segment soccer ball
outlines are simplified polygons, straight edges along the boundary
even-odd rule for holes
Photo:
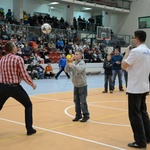
[[[49,34],[50,33],[52,29],[50,25],[51,24],[45,23],[41,26],[41,31],[45,34]]]

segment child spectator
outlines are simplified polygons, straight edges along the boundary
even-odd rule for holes
[[[107,93],[108,91],[108,82],[109,84],[109,89],[110,93],[113,93],[113,87],[112,83],[113,85],[112,80],[112,66],[111,55],[108,55],[106,60],[105,60],[103,65],[104,71],[105,76],[103,77],[105,78],[104,91],[101,93]]]
[[[73,50],[69,50],[69,53],[66,57],[66,58],[69,63],[73,63],[74,61],[74,55],[72,51]]]
[[[51,63],[48,63],[46,67],[45,66],[45,70],[44,74],[45,78],[50,78],[55,76],[54,72],[53,74],[53,69],[51,65]]]
[[[66,59],[65,54],[62,54],[62,57],[59,62],[59,67],[60,69],[58,73],[56,74],[55,79],[58,79],[58,76],[64,71],[67,77],[68,77],[68,80],[70,78],[69,74],[66,72],[64,70],[66,65]]]
[[[43,79],[44,77],[44,68],[38,63],[40,62],[36,62],[35,69],[37,72],[37,78],[39,79]]]
[[[37,71],[35,69],[34,62],[31,62],[27,67],[27,69],[26,69],[28,73],[31,77],[32,79],[36,79],[37,77]]]

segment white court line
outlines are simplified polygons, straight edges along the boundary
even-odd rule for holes
[[[111,109],[116,110],[126,111],[127,113],[127,110],[126,109],[122,109],[111,107],[103,106],[99,106],[91,104],[88,105],[96,107]]]
[[[130,127],[130,125],[120,124],[114,124],[110,123],[100,122],[90,120],[87,122],[95,123],[96,124],[100,124],[112,126],[126,127]],[[74,118],[74,116],[73,116],[68,113],[68,109],[72,108],[73,106],[74,108],[74,105],[72,106],[67,107],[64,111],[66,115],[72,118]]]
[[[48,100],[53,101],[64,102],[69,103],[73,103],[73,101],[68,101],[62,100],[51,98],[45,98],[37,96],[32,96],[34,95],[30,96],[31,97],[35,97],[36,98]]]
[[[120,150],[127,150],[125,149],[114,146],[103,143],[96,141],[84,138],[72,135],[60,132],[52,130],[51,130],[44,128],[36,126],[33,126],[37,129],[39,129],[45,131],[50,132],[61,135],[69,137],[80,140],[88,142],[95,144],[101,145],[102,146],[109,147],[113,149]],[[23,123],[19,122],[6,119],[2,118],[0,118],[0,120],[1,120],[13,123],[21,125],[26,125]]]
[[[106,125],[114,126],[129,127],[129,125],[121,124],[114,124],[110,123],[100,122],[90,120],[89,122],[97,124],[101,124]],[[50,98],[44,98],[37,96],[32,96],[35,97],[47,100],[56,101],[61,102],[74,103],[72,102],[61,100]],[[102,106],[98,106],[89,104],[89,106],[99,107],[104,108],[117,110],[126,111],[128,110],[121,109],[110,107]],[[73,105],[74,106],[67,107],[64,111],[66,115],[72,117],[73,119],[73,116],[72,116],[67,112],[68,110],[69,109],[75,106]],[[117,102],[119,101],[114,101]],[[110,102],[112,102],[111,100]]]

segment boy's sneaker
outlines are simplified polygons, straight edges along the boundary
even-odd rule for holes
[[[91,118],[88,116],[87,117],[83,117],[83,119],[79,122],[85,122],[89,119]]]
[[[124,89],[120,89],[120,91],[124,91]]]
[[[111,91],[110,89],[110,93],[113,93],[112,89]]]
[[[74,122],[79,120],[83,117],[76,117],[71,121],[75,121]]]
[[[103,91],[102,93],[107,93],[107,91]]]

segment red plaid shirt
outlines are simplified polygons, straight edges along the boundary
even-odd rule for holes
[[[23,59],[21,57],[11,53],[10,53],[6,55],[1,58],[0,63],[0,83],[9,84],[20,83],[22,79],[27,83],[32,86],[33,84],[33,82],[31,78],[27,72],[25,68]]]

